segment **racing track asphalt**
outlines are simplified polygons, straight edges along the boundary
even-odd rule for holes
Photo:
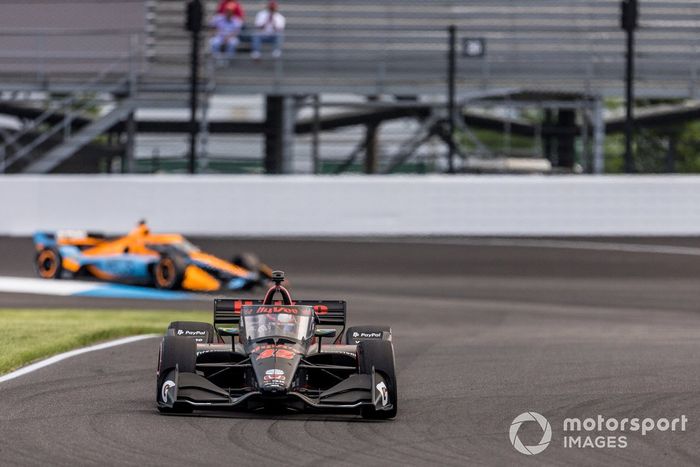
[[[663,465],[698,464],[700,454],[700,257],[551,248],[308,241],[265,241],[199,240],[199,244],[220,255],[244,246],[290,274],[293,296],[348,299],[350,324],[391,324],[394,330],[400,397],[399,417],[391,422],[372,422],[336,416],[221,414],[159,416],[153,407],[157,339],[82,355],[0,385],[0,465],[39,465],[123,464],[128,465],[528,465],[553,464],[584,465]],[[607,417],[689,417],[687,432],[626,433],[628,448],[580,449],[562,447],[562,422],[565,417],[596,417],[599,413]],[[513,418],[525,411],[537,411],[549,419],[553,429],[552,443],[543,453],[529,457],[514,451],[507,434]],[[171,303],[1,295],[0,306],[174,307]],[[30,241],[0,238],[0,275],[31,275]],[[534,423],[523,424],[519,436],[525,445],[537,444],[542,433]],[[698,240],[661,240],[657,243],[698,246]],[[185,308],[209,309],[207,302],[178,304]]]

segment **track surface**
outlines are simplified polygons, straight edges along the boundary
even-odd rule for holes
[[[698,464],[700,454],[700,258],[691,256],[563,249],[385,243],[198,240],[199,245],[225,256],[240,248],[253,250],[275,267],[286,270],[292,281],[292,292],[296,297],[348,299],[350,324],[391,324],[394,330],[400,395],[399,417],[392,422],[370,422],[333,416],[218,414],[172,417],[158,416],[153,405],[157,339],[77,357],[0,385],[0,464],[41,465],[123,464],[140,465],[282,464],[291,465],[361,464],[506,465],[572,464],[585,465],[659,465]],[[597,417],[677,417],[684,413],[689,419],[687,432],[627,433],[627,449],[563,449],[561,425],[565,417]],[[507,434],[514,417],[530,409],[548,417],[554,432],[550,448],[530,458],[514,451]],[[0,306],[80,306],[121,308],[174,307],[168,303],[2,295]],[[0,239],[0,275],[31,275],[31,244],[28,240]],[[520,429],[523,444],[537,444],[542,433],[529,424]],[[209,309],[207,302],[178,304],[189,309]],[[699,241],[674,239],[674,243],[698,247]]]

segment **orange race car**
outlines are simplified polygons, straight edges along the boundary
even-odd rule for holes
[[[205,292],[225,290],[244,290],[269,283],[273,271],[251,254],[240,254],[230,261],[226,261],[210,254],[203,252],[179,234],[153,234],[143,220],[128,235],[108,240],[104,235],[79,231],[37,232],[33,237],[36,251],[35,266],[39,276],[48,279],[68,278],[86,276],[108,281],[138,285],[154,286],[161,289],[180,289]]]

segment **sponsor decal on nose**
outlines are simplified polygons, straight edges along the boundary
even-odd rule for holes
[[[286,380],[286,376],[284,371],[279,369],[271,369],[267,370],[263,379],[266,384],[274,385],[277,384],[283,384]]]

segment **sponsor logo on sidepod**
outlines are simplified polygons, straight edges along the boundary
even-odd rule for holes
[[[379,332],[359,332],[355,331],[352,335],[353,338],[381,338],[383,333]]]
[[[373,332],[367,333],[362,332],[361,334],[360,332],[360,337],[365,338],[380,338],[382,337],[382,333]]]
[[[195,331],[178,329],[177,334],[178,336],[183,335],[183,334],[187,336],[202,336],[206,335],[206,331],[201,331],[197,330]]]

